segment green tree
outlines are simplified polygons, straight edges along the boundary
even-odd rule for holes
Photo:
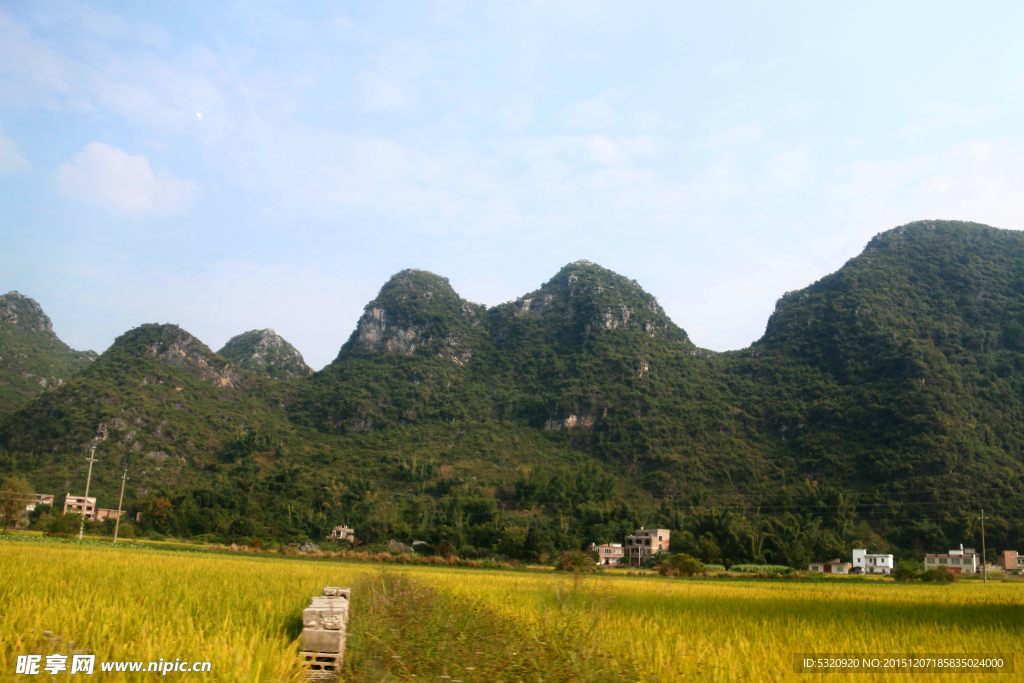
[[[31,498],[32,492],[30,486],[22,476],[13,475],[6,478],[0,485],[0,523],[3,533],[7,532],[8,528],[15,526],[25,515],[27,505]]]
[[[79,531],[81,524],[81,516],[75,512],[64,514],[56,510],[46,525],[44,532],[44,536],[66,538],[75,534]]]

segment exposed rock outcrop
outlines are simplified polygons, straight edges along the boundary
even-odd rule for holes
[[[217,353],[240,367],[260,375],[282,379],[289,379],[311,375],[313,371],[305,362],[300,352],[272,329],[266,329],[249,331],[231,338]]]
[[[34,300],[15,291],[11,291],[4,295],[0,295],[0,322],[6,323],[22,331],[29,332],[39,332],[53,335],[51,319],[44,313],[40,305]]]
[[[145,324],[117,338],[107,354],[126,354],[155,359],[169,366],[188,371],[200,379],[225,388],[236,388],[247,384],[246,376],[234,365],[213,353],[205,344],[177,325],[167,324]]]
[[[366,306],[355,331],[343,347],[339,356],[383,353],[412,355],[418,352],[446,358],[459,365],[467,363],[486,334],[481,326],[486,309],[482,306],[466,301],[456,293],[447,279],[427,271],[408,269],[395,274],[383,287],[377,297]]]

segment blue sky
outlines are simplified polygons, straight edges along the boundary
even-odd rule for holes
[[[403,2],[273,3],[149,2],[89,3],[4,0],[0,7],[0,291],[17,290],[40,301],[61,337],[75,348],[105,349],[117,335],[143,322],[177,322],[217,350],[234,333],[273,326],[319,368],[333,359],[367,303],[392,273],[410,266],[446,275],[463,297],[492,305],[534,290],[567,263],[584,257],[638,280],[701,347],[739,349],[759,338],[777,297],[837,269],[876,233],[912,220],[947,217],[1024,230],[1024,2],[815,2]]]

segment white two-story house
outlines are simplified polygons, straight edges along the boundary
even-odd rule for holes
[[[866,549],[852,549],[852,568],[854,573],[875,574],[891,574],[894,569],[894,556],[891,554],[869,554]],[[860,572],[856,572],[859,568]]]

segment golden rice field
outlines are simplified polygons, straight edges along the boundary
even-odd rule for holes
[[[943,674],[942,679],[965,681],[1016,678],[1024,639],[1024,584],[966,582],[944,585],[834,579],[815,581],[668,579],[658,577],[594,576],[578,580],[566,575],[425,567],[401,567],[255,556],[96,547],[0,540],[0,681],[152,680],[156,673],[97,673],[93,677],[14,674],[17,655],[89,651],[100,660],[152,660],[176,658],[211,661],[210,673],[170,673],[159,678],[199,681],[299,681],[304,674],[296,659],[301,610],[323,585],[354,585],[348,680],[355,681],[682,681],[779,681],[821,676],[793,673],[793,653],[1018,653],[1016,674]],[[830,674],[828,678],[937,680],[937,673],[887,675]]]

